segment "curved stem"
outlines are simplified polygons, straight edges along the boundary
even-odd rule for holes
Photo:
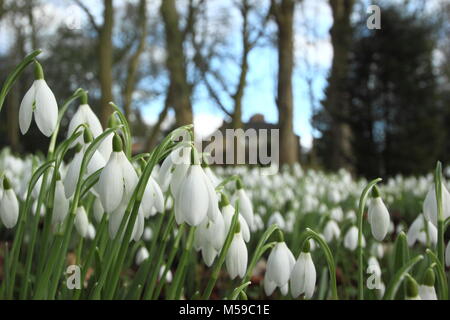
[[[424,258],[421,254],[411,259],[396,273],[394,277],[391,281],[389,286],[387,289],[383,299],[386,300],[392,300],[394,299],[399,286],[402,281],[404,277],[409,271],[412,267]]]
[[[366,186],[361,195],[359,203],[358,214],[357,218],[358,232],[358,275],[359,273],[358,282],[358,298],[362,301],[364,298],[364,279],[363,274],[364,270],[363,261],[363,243],[362,238],[363,234],[363,217],[367,198],[370,192],[375,185],[383,179],[378,178],[373,180]]]
[[[436,268],[438,276],[439,292],[439,296],[441,300],[447,300],[448,298],[448,285],[446,276],[445,271],[445,267],[441,265],[441,263],[434,253],[429,249],[427,249],[426,252],[427,254],[433,262]]]
[[[306,231],[302,235],[300,242],[300,248],[303,248],[305,242],[311,239],[318,243],[321,248],[324,252],[327,262],[330,275],[330,279],[332,295],[333,301],[338,299],[337,287],[336,276],[336,267],[332,253],[328,245],[322,236],[321,236],[310,228],[306,228]]]

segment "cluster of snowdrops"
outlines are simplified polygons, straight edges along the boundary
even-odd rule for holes
[[[448,299],[448,290],[445,266],[450,262],[450,252],[445,256],[444,235],[450,213],[450,194],[446,189],[439,162],[434,176],[415,178],[396,177],[379,186],[380,179],[355,181],[345,170],[331,175],[313,170],[304,170],[298,165],[282,168],[277,174],[269,175],[264,168],[231,167],[215,168],[209,166],[205,155],[195,149],[193,127],[185,126],[172,131],[151,151],[135,155],[131,153],[132,137],[128,123],[118,107],[111,103],[114,109],[107,128],[103,128],[88,102],[87,90],[79,89],[60,106],[45,80],[43,68],[35,58],[41,51],[35,51],[23,60],[6,80],[0,93],[0,111],[7,94],[27,66],[35,65],[35,80],[21,101],[18,120],[21,133],[26,134],[33,120],[43,135],[50,138],[46,157],[34,155],[18,158],[5,149],[0,154],[0,225],[2,267],[0,299],[208,299],[212,297],[226,299],[266,298],[336,299],[343,298],[378,299]],[[59,132],[60,123],[70,105],[77,106],[66,133]],[[411,223],[393,216],[393,208],[400,208],[413,215]],[[58,134],[66,137],[57,144]],[[349,274],[357,275],[356,279],[349,279]]]

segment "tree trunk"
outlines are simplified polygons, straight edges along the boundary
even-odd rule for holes
[[[124,103],[123,104],[125,115],[128,121],[132,112],[131,104],[132,100],[132,95],[135,89],[136,81],[136,77],[139,64],[139,60],[141,55],[145,49],[147,30],[146,4],[146,0],[140,0],[139,5],[139,15],[138,22],[140,30],[139,42],[138,46],[136,50],[130,58],[128,66],[127,78],[125,84],[123,94]]]
[[[104,20],[99,33],[99,46],[98,50],[99,58],[99,78],[101,91],[100,114],[100,119],[103,126],[106,127],[110,116],[112,112],[112,107],[108,104],[113,100],[112,93],[112,65],[113,47],[112,42],[113,20],[113,5],[112,0],[104,0],[104,12],[103,16]]]
[[[193,123],[192,107],[190,97],[191,93],[191,89],[187,79],[185,56],[183,46],[183,34],[179,28],[178,22],[180,19],[176,9],[174,0],[163,0],[160,9],[165,27],[166,57],[166,66],[169,71],[170,85],[173,91],[172,105],[171,105],[175,112],[176,125],[179,126]]]
[[[352,36],[352,29],[350,23],[350,17],[354,4],[354,0],[330,0],[330,4],[332,11],[334,20],[333,25],[330,31],[334,55],[333,56],[332,67],[329,79],[329,86],[327,90],[327,96],[326,100],[327,108],[331,116],[331,130],[330,134],[332,140],[330,153],[331,155],[330,168],[336,170],[340,168],[345,168],[353,172],[352,131],[347,119],[349,98],[347,94],[346,79],[348,71],[348,57],[350,49]]]
[[[292,75],[294,66],[293,37],[293,29],[295,0],[282,0],[279,4],[272,0],[272,9],[276,18],[278,37],[278,77],[277,102],[280,132],[280,164],[293,164],[298,161],[298,142],[293,130],[293,108]]]

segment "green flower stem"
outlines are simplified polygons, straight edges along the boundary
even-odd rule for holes
[[[222,266],[225,261],[226,257],[232,241],[238,224],[239,212],[239,201],[236,202],[235,210],[229,230],[223,247],[218,258],[215,263],[213,267],[212,273],[205,290],[203,296],[203,300],[208,300],[211,294],[217,280]]]
[[[439,291],[439,298],[442,300],[448,300],[448,285],[445,270],[445,266],[442,266],[441,263],[434,253],[429,249],[427,249],[426,252],[429,257],[435,266],[434,266],[437,271],[438,278],[437,276]]]
[[[108,103],[112,106],[118,116],[120,121],[124,126],[125,146],[125,153],[129,159],[131,158],[132,146],[132,140],[131,131],[127,121],[126,118],[117,105],[112,102]]]
[[[245,294],[245,290],[251,283],[251,281],[247,281],[247,282],[242,283],[239,287],[235,288],[230,296],[229,300],[235,300],[239,297],[241,293]]]
[[[325,255],[327,261],[330,277],[330,284],[332,295],[332,300],[338,300],[337,286],[336,277],[336,266],[334,260],[333,255],[328,245],[322,236],[307,227],[306,230],[302,235],[300,243],[300,248],[303,248],[305,242],[311,239],[318,243],[320,247],[323,251]]]
[[[445,220],[443,211],[442,194],[442,167],[441,162],[438,161],[436,167],[435,174],[434,179],[435,177],[435,188],[437,204],[437,229],[438,233],[437,246],[437,255],[440,262],[441,267],[445,267],[445,251],[444,232],[444,228]],[[443,271],[445,272],[445,268]]]
[[[183,281],[183,275],[185,266],[186,266],[189,255],[192,248],[195,236],[195,231],[196,227],[191,227],[188,236],[187,241],[185,246],[179,263],[174,278],[168,297],[169,300],[173,300],[176,299],[177,291],[179,291],[177,287],[183,286],[182,279]]]
[[[172,209],[172,213],[168,224],[162,238],[162,245],[159,249],[159,254],[154,267],[151,273],[149,273],[149,277],[147,283],[147,288],[144,295],[144,299],[146,300],[150,299],[154,291],[156,286],[157,280],[163,260],[165,251],[172,232],[175,220],[174,214]]]
[[[10,254],[10,264],[7,273],[10,275],[9,286],[6,292],[6,297],[12,300],[15,283],[16,272],[18,268],[19,257],[24,237],[25,228],[27,221],[27,216],[29,211],[31,207],[31,202],[32,192],[36,184],[40,178],[47,170],[53,164],[53,160],[44,163],[34,172],[30,181],[27,192],[27,196],[24,204],[20,208],[20,212],[18,225],[16,234]]]
[[[409,271],[412,267],[424,258],[421,254],[411,259],[399,270],[397,272],[391,281],[389,286],[386,290],[386,292],[383,298],[385,300],[393,300],[400,285],[405,276]]]
[[[362,236],[363,238],[363,217],[367,198],[370,192],[375,185],[383,179],[378,178],[373,180],[366,186],[361,195],[359,203],[358,214],[357,218],[358,232],[358,248],[357,246],[358,252],[358,270],[359,274],[358,281],[358,298],[363,301],[364,297],[364,270]]]
[[[255,249],[254,254],[247,269],[246,273],[241,283],[241,285],[248,282],[250,279],[254,268],[256,264],[261,257],[267,249],[271,248],[275,243],[271,243],[270,246],[265,246],[265,245],[267,241],[273,233],[274,232],[278,230],[281,231],[278,226],[274,224],[269,227],[263,234],[260,239]]]
[[[153,300],[158,298],[164,285],[166,280],[166,276],[170,269],[172,265],[176,255],[179,249],[181,239],[184,233],[185,229],[185,224],[181,224],[183,225],[180,225],[170,253],[166,264],[163,272],[159,280],[158,285],[152,297]]]
[[[42,51],[40,50],[35,50],[21,61],[9,75],[4,84],[1,91],[0,92],[0,110],[1,112],[6,96],[10,90],[17,79],[23,71],[29,64],[34,62],[35,57],[39,55]]]
[[[77,301],[80,297],[84,288],[85,277],[86,277],[87,272],[91,265],[93,261],[95,256],[94,256],[97,246],[97,245],[104,233],[106,229],[107,223],[107,215],[108,214],[104,213],[95,237],[90,247],[90,249],[87,256],[81,269],[81,282],[82,286],[80,290],[76,290],[73,299]]]

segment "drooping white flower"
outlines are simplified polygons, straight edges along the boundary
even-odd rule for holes
[[[309,242],[306,242],[304,247],[297,260],[292,270],[290,277],[291,294],[295,298],[304,293],[306,299],[309,299],[313,296],[315,287],[316,279],[316,270],[309,251]]]
[[[69,199],[74,193],[79,179],[80,171],[84,155],[89,144],[92,140],[92,136],[89,132],[89,129],[86,128],[84,136],[85,146],[77,145],[76,148],[76,153],[73,158],[68,167],[68,169],[64,178],[64,189],[66,197]],[[102,155],[96,150],[88,163],[84,177],[88,176],[92,174],[105,166],[105,161]]]
[[[377,259],[373,256],[370,256],[368,260],[368,266],[370,269],[370,273],[377,275],[380,279],[382,273],[380,265]]]
[[[242,215],[245,219],[250,228],[253,226],[253,221],[254,217],[253,206],[247,194],[243,188],[242,184],[240,180],[237,180],[236,186],[237,185],[236,197],[239,201],[239,210]]]
[[[352,251],[354,251],[358,246],[358,229],[356,226],[352,226],[347,232],[344,237],[344,247]],[[365,247],[365,239],[363,234],[362,239],[362,246]]]
[[[278,226],[280,229],[285,230],[286,224],[284,219],[280,213],[280,212],[277,211],[271,215],[268,221],[268,226],[270,226],[274,224]],[[255,220],[254,218],[253,220]]]
[[[435,185],[433,185],[428,192],[424,201],[423,206],[423,212],[424,216],[436,226],[437,226],[437,222],[438,216],[437,207],[436,192]],[[448,217],[450,217],[450,194],[444,184],[442,182],[442,201],[443,215],[444,221]]]
[[[128,200],[126,200],[118,206],[114,211],[109,214],[109,230],[110,238],[113,239],[115,238],[119,230],[121,223],[124,218],[128,203]],[[138,241],[144,232],[144,226],[145,222],[143,213],[142,208],[140,208],[136,217],[132,232],[130,242],[131,240]],[[126,223],[124,229],[128,228]],[[130,217],[129,215],[128,220],[129,222]]]
[[[164,197],[160,187],[154,179],[154,178],[150,176],[146,187],[142,201],[142,208],[144,213],[145,219],[153,215],[153,212],[158,212],[162,213],[164,210]],[[156,211],[151,210],[154,208]]]
[[[435,287],[434,288],[435,282],[435,276],[434,272],[432,268],[428,268],[425,273],[424,278],[422,285],[419,286],[419,295],[422,300],[437,300],[437,297]]]
[[[437,242],[437,228],[421,214],[413,221],[407,233],[407,238],[408,246],[412,246],[418,241],[424,245],[426,245],[429,243],[435,245]]]
[[[44,79],[42,68],[38,62],[35,62],[35,71],[36,79],[25,95],[21,102],[19,110],[19,125],[22,134],[26,134],[30,126],[34,114],[35,121],[40,131],[47,137],[51,136],[55,129],[57,124],[58,114],[58,108],[55,96]]]
[[[75,226],[77,231],[80,235],[80,236],[84,238],[87,236],[89,223],[87,215],[85,210],[83,206],[81,206],[77,208],[75,219]]]
[[[52,220],[52,224],[58,224],[62,223],[65,219],[68,213],[69,209],[69,201],[66,197],[63,183],[60,178],[59,174],[57,172],[57,179],[55,187],[54,201],[53,206]]]
[[[117,209],[124,200],[128,200],[132,193],[138,182],[138,177],[134,168],[125,155],[122,150],[122,143],[119,136],[115,135],[113,139],[113,151],[100,176],[97,187],[98,192],[105,212],[110,213]]]
[[[198,226],[208,216],[210,220],[214,221],[220,212],[219,212],[217,195],[213,187],[196,158],[196,151],[192,148],[194,164],[190,165],[184,177],[181,182],[177,193],[174,194],[175,202],[175,216],[178,224],[185,222],[192,226]]]
[[[234,233],[234,235],[226,257],[226,267],[231,279],[238,277],[243,278],[246,272],[248,259],[248,253],[247,248],[240,232]]]
[[[195,241],[194,240],[196,251],[202,251],[202,256],[204,261],[207,266],[211,266],[215,258],[219,253],[224,243],[226,236],[226,229],[224,220],[221,214],[219,214],[215,221],[212,221],[207,218],[205,220],[196,230]]]
[[[104,210],[99,197],[96,197],[96,198],[93,205],[93,213],[95,220],[99,223],[100,223],[102,219],[104,214]]]
[[[326,224],[323,233],[324,237],[327,243],[331,242],[334,239],[338,239],[340,236],[341,232],[339,227],[337,223],[332,219],[330,219]]]
[[[381,241],[384,239],[388,231],[390,224],[390,218],[389,213],[382,199],[378,196],[371,201],[369,205],[368,215],[369,221],[371,228],[372,234],[376,240]]]
[[[226,234],[229,232],[234,214],[235,214],[235,208],[230,204],[229,203],[227,197],[224,195],[222,195],[222,199],[221,203],[222,207],[222,212],[225,224]],[[238,219],[240,226],[240,232],[245,242],[249,242],[250,240],[250,231],[249,226],[248,226],[246,221],[241,214],[239,214]]]
[[[135,261],[136,265],[141,265],[148,257],[149,259],[149,253],[146,247],[144,246],[143,246],[137,251]]]
[[[19,204],[15,193],[10,184],[9,179],[5,176],[3,179],[3,193],[0,199],[0,217],[4,225],[9,229],[13,228],[17,223],[18,218],[19,214]]]
[[[291,272],[293,268],[295,263],[295,259],[292,253],[289,249],[284,241],[282,242],[278,242],[272,250],[268,258],[267,265],[264,282],[265,284],[265,292],[267,296],[271,295],[276,287],[282,288],[288,284]]]
[[[89,223],[87,233],[87,238],[91,240],[94,240],[96,235],[96,230],[93,224],[91,223]]]
[[[76,128],[82,124],[86,124],[91,131],[94,139],[98,137],[103,131],[101,124],[98,118],[87,103],[87,100],[78,107],[78,109],[73,116],[69,124],[67,135],[68,138],[74,133]],[[82,137],[78,137],[75,141],[73,145],[74,147],[78,143],[82,144],[83,142]]]

